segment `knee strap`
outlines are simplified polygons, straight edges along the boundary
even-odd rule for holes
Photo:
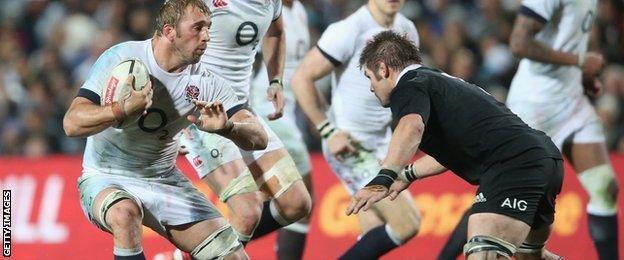
[[[268,195],[274,198],[278,198],[282,194],[294,183],[302,179],[292,158],[288,155],[289,156],[285,156],[278,161],[267,171],[259,178],[255,181],[259,187],[261,187],[266,184],[271,178],[276,177],[278,185],[278,187],[264,187],[263,191]]]
[[[129,193],[123,190],[115,190],[110,193],[106,196],[102,202],[99,210],[100,212],[98,221],[100,225],[111,233],[112,233],[112,229],[106,222],[106,217],[107,212],[114,203],[123,199],[130,199],[138,204],[139,208],[141,211],[141,216],[143,216],[143,209],[139,201],[133,196]]]
[[[610,165],[605,164],[588,169],[579,174],[579,180],[587,192],[590,198],[587,208],[588,213],[600,216],[611,216],[617,213],[616,195],[609,189],[613,189],[616,181],[614,172]]]
[[[239,176],[234,179],[220,192],[219,197],[220,201],[225,202],[232,196],[239,194],[242,194],[257,191],[258,189],[249,169],[247,169]]]
[[[478,235],[472,237],[464,246],[464,254],[466,258],[473,253],[484,251],[493,251],[500,255],[505,257],[509,259],[515,254],[516,250],[516,246],[508,242],[501,239],[490,236],[482,235]]]
[[[242,247],[242,244],[238,240],[238,238],[234,231],[232,227],[228,225],[224,225],[224,226],[216,230],[203,241],[194,249],[191,251],[191,255],[198,260],[221,259]]]
[[[541,252],[542,249],[544,248],[545,244],[532,244],[524,242],[517,250],[518,253],[531,254]]]

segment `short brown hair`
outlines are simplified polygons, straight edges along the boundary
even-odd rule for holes
[[[166,0],[159,10],[156,19],[155,27],[155,31],[156,35],[160,36],[165,25],[168,24],[172,25],[176,27],[182,18],[185,12],[187,6],[192,6],[198,9],[203,13],[210,16],[210,11],[208,7],[203,0]]]
[[[406,37],[390,30],[377,33],[372,40],[367,43],[360,56],[359,63],[361,67],[365,66],[369,69],[373,71],[377,70],[380,62],[382,62],[390,68],[394,70],[402,70],[406,67],[412,64],[420,64],[422,61],[419,49],[413,42]]]

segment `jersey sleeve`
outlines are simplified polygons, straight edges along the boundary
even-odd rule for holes
[[[417,29],[413,22],[409,21],[408,22],[408,28],[407,35],[408,39],[412,41],[418,47],[420,47],[419,36]]]
[[[275,0],[274,2],[273,0],[274,8],[274,12],[272,21],[274,21],[278,19],[281,16],[282,12],[282,1],[280,0]]]
[[[110,50],[107,50],[99,57],[95,63],[91,68],[90,72],[86,80],[82,85],[77,95],[79,97],[83,97],[88,99],[95,104],[100,105],[100,96],[106,83],[106,80],[109,74],[109,71],[116,65],[121,62],[122,58],[114,52]]]
[[[202,89],[208,94],[204,96],[204,101],[211,102],[217,101],[221,101],[228,116],[230,117],[240,110],[246,107],[245,100],[239,99],[230,85],[227,81],[213,74],[206,76],[202,76]]]
[[[356,45],[355,42],[357,35],[357,28],[349,25],[349,20],[344,20],[339,22],[338,22],[331,25],[327,28],[318,41],[317,46],[321,53],[335,66],[339,66],[347,62],[354,54]]]
[[[422,118],[425,125],[427,124],[430,113],[430,97],[426,88],[421,85],[404,85],[402,86],[397,86],[391,96],[391,102],[390,106],[392,113],[394,119],[398,120],[409,114],[419,114]]]
[[[551,19],[555,12],[560,6],[562,0],[522,0],[522,6],[519,12],[524,15],[535,19],[543,23],[545,23]]]

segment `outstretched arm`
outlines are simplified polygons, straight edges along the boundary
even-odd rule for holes
[[[415,154],[422,139],[425,127],[424,123],[421,116],[417,114],[409,114],[402,117],[394,131],[390,144],[387,155],[382,164],[382,168],[376,177],[362,189],[355,194],[351,203],[347,209],[346,215],[357,214],[362,208],[365,212],[375,203],[390,195],[390,190],[398,176],[398,174]],[[405,185],[404,189],[409,185]]]

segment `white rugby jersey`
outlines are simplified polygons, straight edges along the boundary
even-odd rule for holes
[[[210,40],[207,45],[206,51],[202,57],[201,61],[211,71],[231,82],[232,86],[239,97],[246,100],[249,96],[250,82],[254,57],[271,23],[280,17],[282,9],[281,0],[205,0],[212,13],[211,18],[212,24],[209,32]]]
[[[285,103],[284,112],[285,117],[294,117],[296,101],[293,93],[290,87],[290,81],[299,63],[308,50],[310,45],[310,40],[307,19],[307,15],[304,6],[298,1],[294,1],[291,8],[284,6],[282,14],[286,39],[286,44],[285,63],[283,77]],[[274,108],[271,102],[266,101],[266,93],[269,83],[266,67],[263,63],[260,69],[253,78],[251,85],[253,88],[252,102],[255,112],[264,116],[274,112]]]
[[[78,95],[86,98],[99,105],[102,90],[107,84],[108,72],[121,61],[131,58],[139,59],[146,65],[152,77],[152,84],[154,92],[152,106],[148,110],[147,114],[141,117],[137,122],[129,124],[122,129],[109,128],[97,134],[88,137],[83,160],[83,169],[85,173],[93,172],[142,177],[153,176],[171,170],[175,165],[175,161],[178,151],[177,133],[191,123],[185,117],[190,114],[199,115],[197,109],[191,102],[192,98],[208,101],[222,100],[225,110],[232,113],[243,107],[243,101],[239,100],[226,81],[203,69],[199,63],[188,67],[180,73],[170,73],[163,70],[156,62],[154,57],[151,40],[125,42],[114,46],[103,53],[94,64],[86,81],[82,86]],[[126,79],[119,79],[119,84],[123,84]]]
[[[597,0],[523,0],[520,13],[538,20],[545,24],[542,30],[535,36],[536,40],[550,47],[555,50],[577,54],[587,52],[590,31],[596,14]],[[526,100],[536,102],[558,102],[569,98],[582,95],[583,91],[581,83],[582,77],[582,70],[576,66],[563,66],[544,63],[524,58],[521,62],[512,82],[508,101],[512,102],[519,100]]]
[[[391,28],[385,28],[379,25],[373,18],[368,8],[364,6],[345,19],[330,25],[325,31],[316,45],[326,57],[336,66],[346,66],[336,85],[332,90],[332,102],[329,116],[339,128],[349,131],[380,132],[385,133],[386,129],[391,121],[391,112],[389,108],[383,108],[375,95],[370,90],[370,82],[364,75],[363,71],[359,68],[359,57],[367,41],[371,39],[374,35],[387,29],[391,29],[399,33],[404,34],[418,45],[419,41],[417,31],[413,23],[403,15],[397,14]]]

